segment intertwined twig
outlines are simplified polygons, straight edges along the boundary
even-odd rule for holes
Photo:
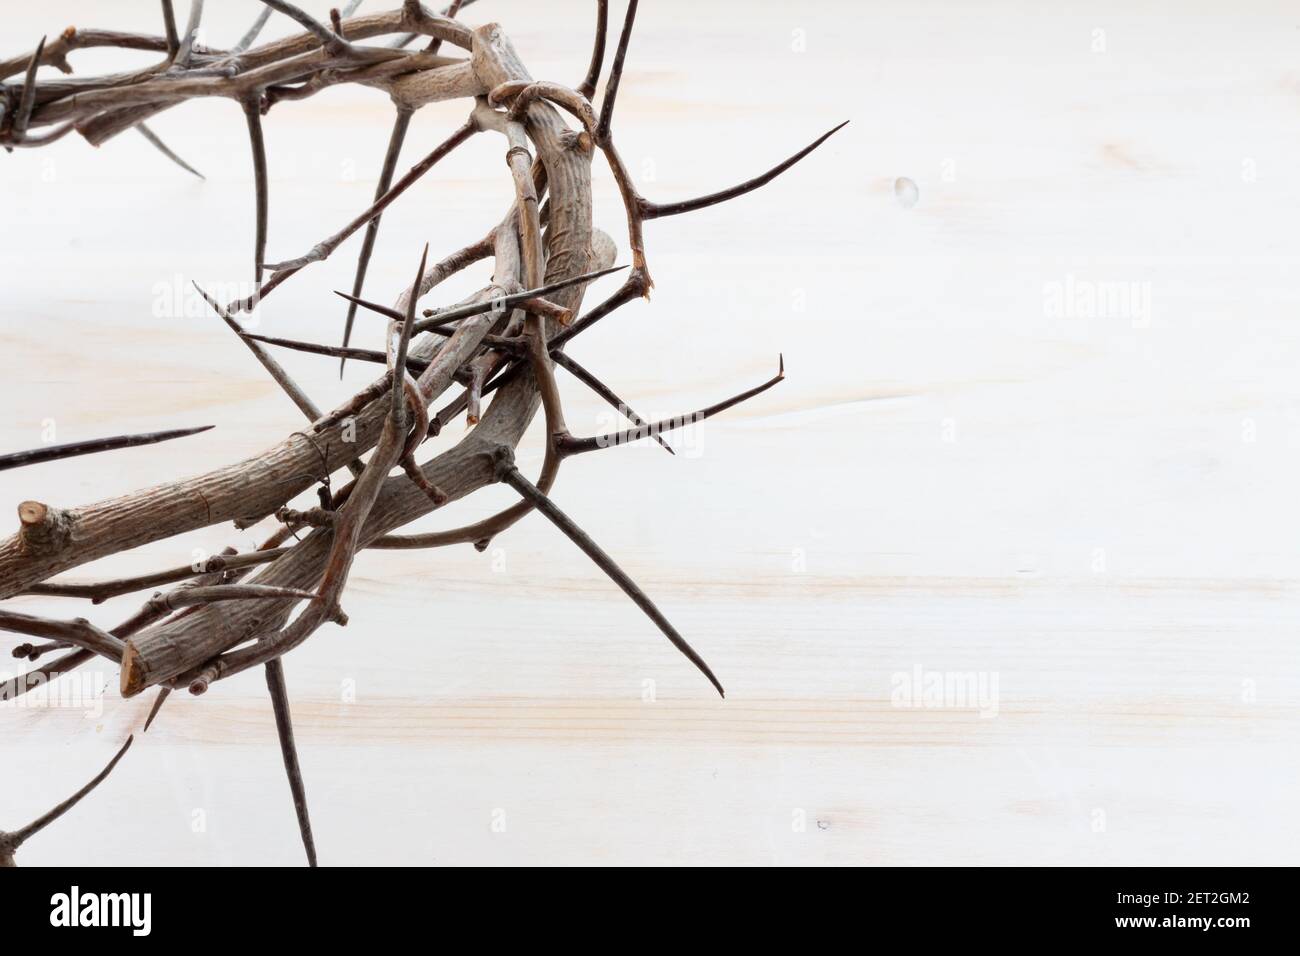
[[[411,0],[389,12],[354,17],[355,2],[323,23],[293,4],[272,0],[242,39],[224,51],[196,43],[203,3],[193,0],[183,33],[165,0],[162,36],[70,29],[26,56],[0,62],[0,78],[23,75],[3,88],[0,144],[12,149],[46,145],[74,131],[96,146],[134,127],[174,161],[193,173],[144,123],[158,113],[200,96],[231,98],[245,114],[255,180],[254,295],[225,305],[203,294],[308,419],[307,426],[249,461],[119,498],[68,510],[33,501],[22,503],[20,533],[0,545],[0,598],[36,594],[100,600],[169,583],[121,625],[106,631],[82,619],[63,621],[0,609],[0,627],[47,641],[18,648],[31,661],[55,650],[73,650],[0,689],[12,696],[100,655],[119,664],[124,697],[159,687],[146,728],[174,687],[201,694],[216,682],[254,666],[263,666],[304,843],[311,864],[316,858],[290,716],[282,659],[328,621],[347,623],[340,604],[353,560],[362,548],[424,548],[469,542],[479,547],[537,509],[597,564],[722,693],[718,679],[641,588],[548,497],[563,461],[575,454],[652,437],[671,452],[661,433],[710,416],[776,385],[785,374],[701,411],[651,424],[630,410],[605,383],[561,350],[573,337],[653,287],[642,242],[644,222],[700,209],[756,189],[802,158],[835,130],[756,178],[705,196],[671,203],[655,203],[639,195],[614,144],[615,104],[638,8],[630,1],[598,113],[593,106],[605,55],[609,3],[598,0],[596,35],[588,73],[576,88],[531,78],[498,25],[470,28],[454,19],[462,2],[437,16]],[[267,263],[269,202],[262,120],[277,103],[305,98],[340,82],[382,89],[395,105],[394,121],[372,205],[301,256]],[[483,130],[503,135],[514,194],[510,209],[486,235],[430,266],[423,255],[414,282],[390,308],[363,299],[365,277],[384,210],[449,153]],[[331,254],[365,227],[339,347],[249,335],[237,319],[292,276]],[[262,549],[133,578],[96,582],[49,580],[55,575],[98,558],[226,520],[245,527],[274,514],[281,524]],[[336,409],[324,414],[264,348],[267,344],[385,364],[385,373]],[[602,152],[623,197],[632,267],[618,292],[580,316],[584,288],[613,266],[614,243],[592,227],[591,160]],[[467,97],[475,103],[466,122],[394,182],[396,167],[415,111],[428,103]],[[632,427],[606,436],[571,435],[553,370],[557,363],[623,413]],[[497,481],[521,496],[513,506],[465,527],[409,536],[391,532],[425,514]],[[43,65],[71,73],[69,53],[96,46],[161,52],[165,57],[152,67],[98,77],[39,80]],[[495,261],[492,282],[462,303],[417,314],[416,303],[450,276],[488,255]],[[545,459],[535,482],[515,468],[513,451],[540,404],[546,423]],[[36,450],[0,458],[0,468],[177,436],[165,433]],[[382,353],[348,346],[358,308],[382,314],[389,324]],[[421,444],[463,411],[473,428],[454,446],[418,464]],[[272,10],[295,20],[303,32],[256,47],[252,45]],[[319,482],[321,507],[294,511],[288,502]],[[0,862],[10,862],[17,843],[0,836]],[[436,415],[430,405],[455,385],[463,386]],[[353,479],[335,492],[330,477],[346,467]],[[405,49],[417,36],[431,39],[425,49]],[[469,55],[446,57],[444,43]]]

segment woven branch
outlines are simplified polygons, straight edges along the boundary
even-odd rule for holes
[[[0,627],[51,642],[18,647],[31,660],[52,649],[76,650],[33,671],[46,680],[98,656],[119,665],[124,696],[160,688],[147,722],[152,723],[171,689],[195,692],[251,667],[264,667],[303,841],[311,864],[316,856],[292,731],[282,658],[327,622],[347,623],[341,601],[358,550],[471,544],[479,548],[537,509],[597,563],[722,693],[717,677],[635,583],[549,499],[562,462],[577,453],[649,437],[671,449],[661,436],[686,418],[650,424],[626,407],[608,386],[561,351],[569,340],[652,287],[642,236],[645,221],[700,209],[757,189],[806,155],[831,133],[757,177],[696,199],[654,203],[638,194],[617,151],[613,131],[616,97],[637,12],[635,0],[628,7],[599,112],[593,105],[605,61],[608,3],[598,0],[591,66],[578,87],[532,79],[503,30],[496,23],[472,28],[454,18],[467,1],[435,15],[413,1],[389,12],[352,16],[356,3],[322,23],[293,4],[272,0],[242,39],[221,50],[195,44],[203,3],[193,0],[183,33],[165,1],[161,36],[72,28],[28,54],[0,62],[0,78],[22,76],[3,86],[0,144],[9,149],[44,147],[74,132],[95,146],[134,126],[169,158],[194,173],[144,122],[157,114],[199,97],[228,97],[244,108],[255,177],[254,296],[229,304],[208,300],[308,420],[302,428],[250,459],[121,497],[72,508],[23,501],[19,533],[0,544],[0,599],[31,593],[99,601],[135,590],[169,584],[120,625],[104,632],[83,619],[56,620],[0,609]],[[262,120],[280,101],[303,99],[340,82],[364,85],[385,92],[397,110],[373,203],[303,256],[272,265],[266,261],[268,192]],[[460,144],[483,131],[500,135],[514,190],[498,220],[483,236],[431,265],[423,257],[410,289],[389,308],[361,297],[383,211]],[[245,335],[237,316],[365,229],[339,348]],[[51,578],[91,561],[221,522],[245,526],[276,515],[281,525],[260,550],[128,579],[80,583]],[[323,413],[270,355],[268,343],[385,364],[385,373],[336,409]],[[592,159],[602,153],[619,189],[626,217],[631,268],[615,295],[582,315],[586,285],[615,264],[615,242],[592,226]],[[622,412],[633,427],[608,436],[570,435],[553,370],[557,361]],[[413,112],[451,98],[471,101],[466,123],[401,177],[394,176]],[[498,481],[520,493],[517,504],[465,527],[417,535],[392,534],[404,525]],[[72,74],[70,55],[89,46],[154,51],[164,56],[152,67],[102,76],[43,78],[42,68]],[[462,302],[417,313],[417,303],[452,274],[489,255],[495,264],[491,283]],[[107,439],[2,456],[0,468],[176,437],[166,434]],[[540,407],[546,422],[546,458],[532,481],[515,469],[513,451]],[[386,349],[380,353],[346,347],[359,307],[387,321]],[[453,446],[419,463],[421,444],[462,412],[473,427]],[[253,47],[270,12],[295,20],[302,32]],[[765,384],[693,415],[707,418],[780,382],[783,373]],[[321,507],[295,511],[288,502],[317,485]],[[2,691],[22,694],[29,683],[19,677]],[[12,862],[13,841],[0,848],[0,862]],[[450,401],[432,416],[431,405],[450,391]],[[351,479],[336,490],[330,482],[342,472]]]

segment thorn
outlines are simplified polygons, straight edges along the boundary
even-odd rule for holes
[[[167,47],[168,58],[174,60],[180,45],[175,19],[173,7],[171,0],[161,0],[164,29]]]
[[[142,732],[147,733],[151,725],[158,713],[170,693],[170,688],[164,686],[159,689],[159,692],[152,706],[148,715]]]
[[[643,219],[647,220],[686,213],[732,199],[761,187],[801,160],[849,122],[846,120],[822,135],[798,152],[761,175],[730,188],[693,199],[674,203],[660,204],[641,199],[639,205]]]
[[[132,734],[105,767],[88,783],[69,798],[62,802],[27,826],[9,835],[11,849],[16,849],[30,837],[67,812],[98,786],[111,772],[130,747],[133,741]]]
[[[633,425],[649,427],[648,423],[633,410],[626,403],[598,378],[570,356],[560,350],[552,350],[550,354],[555,363],[565,368],[613,407],[617,408]],[[657,433],[653,433],[652,438],[671,455],[675,455],[674,449]]]
[[[587,74],[583,82],[578,86],[578,92],[589,100],[594,97],[603,65],[606,44],[608,17],[608,0],[597,0],[597,21],[592,54]]]
[[[187,67],[192,54],[193,44],[200,24],[203,8],[203,0],[191,0],[190,10],[184,36],[180,38],[180,45],[173,61],[176,66]]]
[[[265,663],[265,677],[272,704],[285,769],[289,780],[293,802],[302,840],[310,867],[317,867],[316,852],[309,818],[304,785],[293,735],[291,714],[281,658],[274,658]]]
[[[268,200],[267,165],[260,111],[255,98],[244,100],[244,108],[252,153],[255,188],[255,210],[256,222],[254,258],[255,268],[255,285],[261,283],[267,238]]]
[[[34,105],[35,93],[35,79],[47,38],[43,36],[37,46],[28,65],[25,75],[24,82],[17,109],[12,122],[11,131],[12,138],[15,142],[20,141],[24,138]]]
[[[245,52],[257,38],[273,11],[267,6],[260,13],[250,28],[231,50],[231,54],[239,54]]]
[[[45,447],[26,451],[0,455],[0,471],[32,464],[122,448],[152,444],[188,436],[212,429],[212,425],[132,435],[127,435]]]
[[[732,397],[697,411],[659,421],[653,424],[588,438],[577,438],[570,436],[559,436],[556,441],[556,449],[562,457],[626,444],[665,431],[669,431],[702,421],[736,405],[769,389],[784,380],[784,364],[781,356],[778,374],[764,383]]]
[[[386,354],[377,350],[364,349],[352,347],[345,348],[320,344],[261,335],[244,332],[243,337],[259,342],[313,354],[336,357],[343,357],[380,364],[387,364]],[[417,374],[429,366],[427,361],[408,355],[407,362],[407,369]]]
[[[442,310],[426,310],[424,319],[416,323],[415,331],[422,332],[435,330],[453,321],[495,310],[511,308],[533,298],[540,298],[550,293],[576,284],[590,282],[601,277],[626,268],[628,266],[617,266],[606,269],[586,273],[521,292],[469,305]]]
[[[276,11],[287,15],[320,39],[325,47],[332,50],[347,49],[348,44],[328,28],[297,6],[284,0],[261,0],[269,7]]]
[[[664,635],[704,674],[723,698],[726,692],[708,665],[672,625],[648,597],[608,555],[542,492],[522,475],[514,465],[502,469],[501,478],[554,524],[607,574],[659,628]]]
[[[404,313],[390,307],[378,304],[338,290],[333,290],[335,294],[351,302],[368,309],[395,321],[403,321]]]
[[[426,242],[408,297],[406,313],[401,324],[400,335],[393,354],[392,366],[393,372],[393,386],[391,392],[391,414],[394,423],[400,431],[404,426],[404,416],[407,400],[406,389],[402,386],[407,373],[405,368],[408,348],[415,322],[415,309],[427,260],[429,244]]]
[[[413,112],[409,107],[398,107],[393,127],[381,170],[373,201],[377,203],[390,188],[397,163]],[[357,264],[353,287],[353,296],[360,296],[383,214],[376,216],[368,222]],[[342,346],[347,347],[349,343],[358,303],[352,299],[346,315]],[[339,376],[342,380],[346,357],[341,357],[339,367]]]
[[[202,180],[207,179],[204,175],[181,158],[164,143],[145,123],[136,124],[135,129],[168,158],[183,169]]]
[[[627,10],[624,23],[612,66],[610,76],[606,84],[597,132],[597,139],[600,144],[608,140],[611,128],[613,113],[627,50],[637,11],[637,0],[630,0]]]

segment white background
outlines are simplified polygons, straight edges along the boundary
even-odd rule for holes
[[[1296,861],[1300,400],[1295,169],[1300,168],[1300,20],[1288,5],[943,3],[692,3],[646,0],[628,58],[615,131],[643,193],[662,202],[707,192],[755,174],[845,118],[853,122],[778,182],[736,203],[646,226],[654,299],[624,307],[571,349],[650,419],[696,408],[769,378],[784,352],[788,381],[693,432],[674,459],[648,443],[570,461],[552,495],[635,576],[723,679],[725,703],[603,575],[547,522],[530,517],[480,554],[470,548],[362,554],[344,599],[351,626],[324,628],[285,662],[321,863],[913,863],[1254,864]],[[228,330],[184,290],[250,279],[253,194],[242,112],[229,101],[183,104],[151,125],[208,178],[195,181],[130,133],[95,150],[73,135],[51,148],[0,155],[0,348],[5,359],[0,448],[34,447],[51,420],[59,441],[207,423],[217,430],[179,442],[0,474],[0,499],[75,506],[254,455],[302,424],[297,412]],[[303,860],[261,674],[245,674],[196,699],[176,693],[102,790],[20,852],[21,864],[298,864]],[[269,258],[296,256],[368,205],[392,118],[387,99],[375,90],[335,88],[265,118],[272,179]],[[143,721],[153,694],[122,702],[113,669],[93,664],[103,709],[4,707],[0,828],[16,829],[80,786]],[[408,282],[425,240],[439,256],[484,233],[511,201],[502,140],[485,134],[438,167],[385,216],[366,294],[387,302]],[[480,0],[462,19],[501,22],[535,77],[577,84],[588,60],[595,4]],[[262,332],[336,343],[359,238],[295,277],[267,300]],[[48,2],[5,10],[5,57],[70,24],[159,32],[157,3]],[[891,706],[894,676],[916,669],[997,677],[998,714]],[[73,571],[67,580],[147,572],[265,537],[269,528],[213,527]],[[1150,314],[1050,314],[1050,290],[1068,283],[1140,283]],[[285,353],[278,356],[320,405],[331,407],[370,379],[374,369]],[[147,594],[104,604],[19,598],[13,608],[116,625]],[[466,103],[419,111],[398,169],[404,170],[464,118]],[[255,2],[209,4],[205,41],[229,45],[256,15]],[[571,428],[589,434],[612,425],[598,399],[564,378]],[[433,530],[489,513],[510,495],[496,487],[418,524]],[[596,222],[627,248],[616,190],[597,159]],[[84,75],[150,61],[151,53],[75,53]],[[484,284],[484,263],[438,293],[439,305]],[[381,346],[378,321],[360,314],[356,345]],[[906,209],[893,190],[900,175],[917,183],[920,201]],[[537,428],[519,456],[527,472],[540,463]],[[277,16],[265,36],[294,32]]]

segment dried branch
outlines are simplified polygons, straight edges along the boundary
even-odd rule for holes
[[[95,658],[95,654],[90,651],[79,649],[71,653],[5,681],[0,687],[0,701],[13,700],[22,695],[53,680]]]
[[[12,656],[16,658],[35,661],[45,654],[57,650],[66,650],[75,646],[65,641],[54,641],[39,645],[34,645],[30,643],[21,644],[13,649]]]
[[[255,294],[224,308],[203,295],[312,423],[246,462],[72,510],[32,501],[20,505],[20,532],[0,545],[0,598],[24,592],[96,599],[172,582],[108,633],[82,620],[60,621],[0,610],[0,626],[49,641],[21,648],[33,659],[68,643],[78,649],[5,685],[11,695],[102,655],[120,662],[124,696],[159,686],[146,728],[173,687],[202,693],[212,682],[264,664],[305,848],[315,860],[280,659],[327,622],[346,623],[340,604],[355,556],[361,549],[486,543],[536,508],[576,542],[722,691],[712,673],[637,586],[547,497],[563,460],[580,452],[650,436],[670,450],[659,434],[684,419],[648,424],[593,374],[560,350],[571,338],[652,288],[642,241],[643,221],[691,211],[744,194],[769,181],[825,140],[819,141],[755,179],[696,199],[658,205],[639,195],[614,144],[610,128],[638,4],[630,3],[598,116],[591,105],[603,68],[609,3],[599,0],[591,63],[578,89],[530,77],[500,26],[468,27],[452,19],[466,3],[453,3],[442,18],[409,0],[397,10],[353,18],[355,1],[322,23],[293,4],[268,0],[252,29],[229,51],[205,49],[194,42],[203,4],[195,0],[184,36],[178,35],[170,3],[163,3],[165,36],[70,30],[26,57],[0,63],[0,77],[24,72],[24,83],[6,88],[2,146],[30,148],[52,142],[74,128],[96,146],[131,126],[189,170],[143,123],[159,112],[199,96],[231,98],[244,108],[256,179]],[[268,197],[262,116],[280,100],[300,100],[339,82],[365,85],[387,93],[398,111],[371,206],[297,260],[265,264]],[[502,134],[514,192],[512,208],[488,234],[428,268],[427,247],[414,281],[390,309],[361,298],[383,211],[444,156],[481,130]],[[365,225],[341,348],[245,333],[235,318],[308,263],[322,260]],[[88,561],[229,519],[245,527],[272,514],[284,522],[260,551],[126,579],[87,583],[51,581],[51,577]],[[385,364],[386,373],[324,415],[271,356],[264,343]],[[619,291],[574,322],[587,287],[615,259],[612,241],[592,227],[590,162],[597,148],[605,154],[623,201],[633,266]],[[394,183],[393,174],[415,109],[459,96],[476,100],[468,121]],[[627,417],[633,428],[589,439],[569,435],[553,365],[560,364]],[[392,535],[393,530],[496,481],[506,481],[521,500],[471,525],[423,535]],[[168,58],[151,66],[117,74],[36,81],[40,64],[71,72],[68,51],[94,46],[156,51]],[[495,259],[491,283],[457,306],[416,315],[418,300],[452,274],[489,255]],[[530,481],[514,467],[512,454],[540,405],[546,418],[546,453],[538,476]],[[350,333],[358,307],[377,311],[390,321],[383,352],[350,348]],[[422,466],[414,459],[421,442],[462,409],[475,428]],[[292,18],[305,32],[252,47],[272,8]],[[685,418],[692,421],[715,414],[776,384],[768,383]],[[321,505],[303,512],[288,505],[316,483]],[[430,404],[458,382],[466,387],[430,420]],[[348,465],[356,479],[334,493],[329,477]],[[467,60],[438,56],[443,41],[470,52]],[[418,35],[432,38],[425,51],[407,53],[401,48]],[[280,547],[299,527],[306,532],[294,547]]]
[[[51,640],[66,642],[114,661],[121,661],[124,649],[122,642],[114,636],[101,630],[82,617],[64,622],[0,608],[0,629]]]

